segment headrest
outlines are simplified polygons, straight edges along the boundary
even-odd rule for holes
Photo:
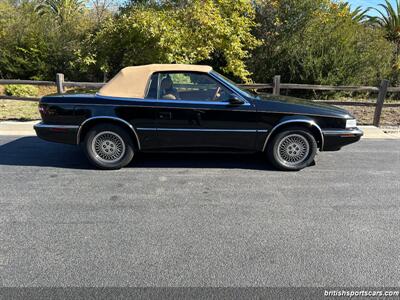
[[[171,88],[173,84],[173,83],[172,79],[168,76],[169,77],[164,78],[161,82],[160,88],[163,90],[166,90]]]

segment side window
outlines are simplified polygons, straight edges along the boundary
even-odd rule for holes
[[[228,90],[208,75],[206,74],[191,72],[172,72],[170,73],[160,73],[160,82],[159,99],[170,100],[180,100],[203,101],[228,101],[231,94]]]
[[[147,96],[146,94],[145,99],[157,99],[157,95],[158,79],[158,73],[155,73],[151,76],[150,81],[148,87]]]

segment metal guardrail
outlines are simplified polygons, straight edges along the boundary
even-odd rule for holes
[[[318,100],[311,100],[314,102],[345,106],[358,106],[375,107],[373,124],[379,127],[383,107],[400,107],[400,103],[384,103],[388,92],[400,92],[400,87],[389,87],[389,81],[384,79],[381,83],[379,87],[369,86],[342,86],[320,85],[281,83],[281,75],[275,75],[272,84],[265,83],[245,84],[240,84],[239,86],[254,90],[267,89],[272,89],[272,93],[275,95],[280,95],[282,90],[303,90],[326,91],[338,91],[361,92],[366,92],[379,93],[376,102],[368,101],[361,102],[355,101]],[[94,82],[79,82],[65,81],[63,73],[57,73],[55,81],[16,80],[10,79],[0,79],[0,85],[9,84],[51,85],[56,85],[58,93],[65,93],[65,87],[76,87],[90,89],[88,88],[96,89],[100,88],[106,83]],[[39,101],[41,98],[33,97],[21,97],[0,95],[0,99],[30,101]]]

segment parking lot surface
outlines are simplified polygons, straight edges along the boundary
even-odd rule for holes
[[[129,167],[116,171],[101,171],[92,169],[78,147],[45,142],[35,137],[2,136],[0,140],[0,285],[5,286],[293,286],[400,286],[400,140],[364,140],[339,152],[319,153],[315,165],[302,171],[291,173],[274,171],[261,155],[251,156],[244,155],[148,154],[138,155]]]

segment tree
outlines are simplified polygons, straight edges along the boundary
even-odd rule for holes
[[[290,49],[282,48],[284,41],[289,41],[293,35],[301,31],[305,28],[306,24],[312,17],[312,13],[318,9],[321,4],[322,0],[255,0],[256,20],[258,26],[254,28],[253,34],[262,41],[262,45],[254,50],[248,63],[251,71],[254,74],[253,79],[257,82],[269,82],[275,74],[281,74],[284,80],[290,80],[286,74],[289,74],[287,62],[287,58],[290,54]]]
[[[43,33],[46,29],[40,21],[39,16],[35,13],[33,4],[29,2],[24,2],[18,5],[11,1],[0,1],[0,76],[7,78],[39,78],[48,72],[47,55],[47,45]]]
[[[373,8],[374,11],[378,12],[379,16],[369,16],[371,23],[376,25],[384,30],[386,39],[394,44],[394,55],[392,55],[392,65],[393,69],[392,80],[394,81],[398,81],[398,79],[400,68],[400,63],[399,59],[400,53],[400,1],[396,0],[394,6],[387,0],[385,0],[385,4],[378,4],[382,8],[380,9]]]
[[[68,77],[76,79],[82,79],[87,75],[84,62],[88,63],[89,56],[82,55],[85,38],[93,26],[93,22],[88,18],[86,9],[72,14],[60,24],[61,20],[50,13],[38,14],[36,2],[26,0],[18,3],[10,0],[0,1],[0,76],[10,78],[54,79],[55,73],[62,72]]]
[[[108,17],[112,17],[112,11],[115,10],[116,5],[116,1],[112,0],[90,0],[90,1],[92,8],[92,13],[94,16],[95,22],[97,27],[100,27],[101,23],[105,21]]]
[[[362,23],[367,21],[369,20],[368,13],[370,10],[370,8],[364,9],[363,10],[361,6],[359,6],[350,12],[350,14],[351,18],[356,22]],[[346,4],[349,8],[350,11],[350,6],[347,2]]]
[[[370,16],[371,21],[379,26],[384,29],[385,33],[387,39],[395,44],[397,48],[397,53],[400,45],[400,1],[398,0],[395,1],[395,7],[387,0],[385,0],[385,4],[379,4],[383,11],[379,9],[371,8],[377,12],[378,12],[379,16]]]
[[[255,82],[270,82],[273,76],[277,74],[282,75],[282,79],[287,82],[298,82],[324,84],[376,84],[378,80],[390,73],[390,62],[392,47],[382,36],[381,30],[365,25],[346,3],[339,3],[327,0],[265,0],[257,2],[257,20],[261,25],[257,27],[255,35],[263,40],[263,45],[254,52],[249,64],[254,74]]]
[[[338,9],[343,11],[347,13],[352,19],[353,21],[361,23],[365,22],[370,20],[369,19],[368,13],[370,10],[370,8],[364,9],[360,6],[358,6],[354,9],[352,9],[351,4],[348,2],[339,2],[334,4],[335,5],[336,5]]]
[[[210,64],[218,71],[242,81],[270,82],[274,74],[281,74],[284,81],[335,84],[376,84],[378,79],[400,73],[398,25],[399,0],[396,7],[390,6],[388,2],[373,26],[364,20],[366,12],[358,7],[353,10],[347,2],[331,0],[132,0],[118,10],[112,7],[112,0],[91,0],[91,5],[84,5],[86,0],[0,0],[0,77],[14,78],[53,79],[56,72],[63,72],[70,80],[101,80],[103,74],[113,75],[124,66],[154,63],[191,63]]]
[[[36,10],[40,15],[47,14],[51,14],[62,24],[66,22],[71,20],[77,14],[82,13],[84,9],[84,1],[80,0],[44,0],[37,5]]]
[[[98,49],[97,56],[102,66],[114,73],[123,66],[153,63],[196,63],[212,59],[214,54],[221,54],[225,63],[221,68],[225,73],[229,73],[243,80],[247,80],[250,75],[244,62],[249,55],[249,51],[259,44],[257,40],[251,33],[254,24],[254,11],[250,1],[246,0],[237,1],[233,0],[195,0],[191,1],[159,1],[144,5],[135,3],[122,10],[121,14],[117,18],[108,20],[103,27],[96,35],[95,41]]]
[[[320,84],[349,85],[375,85],[391,71],[391,55],[392,47],[382,36],[382,32],[373,28],[361,24],[354,20],[352,13],[347,10],[344,11],[334,6],[326,10],[317,11],[314,18],[310,19],[305,28],[300,34],[294,35],[292,40],[285,43],[291,52],[288,64],[291,76],[302,82],[315,82]]]

